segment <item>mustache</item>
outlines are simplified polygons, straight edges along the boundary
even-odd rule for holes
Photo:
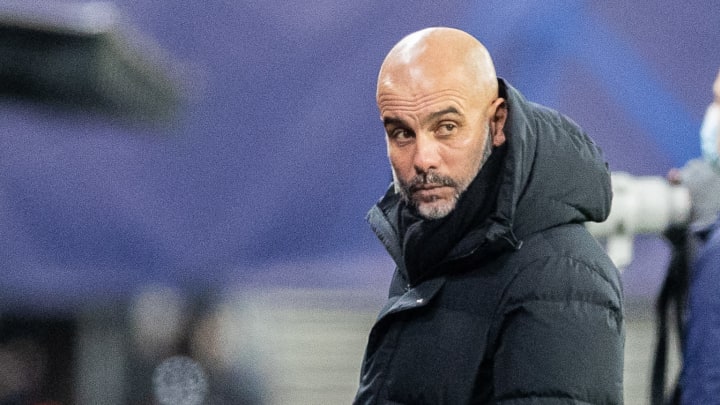
[[[439,186],[446,186],[450,187],[457,188],[457,182],[450,177],[446,176],[433,172],[426,173],[422,173],[415,176],[408,182],[404,186],[405,189],[409,191],[414,191],[418,189],[428,185]]]

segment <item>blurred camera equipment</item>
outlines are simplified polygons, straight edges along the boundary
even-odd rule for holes
[[[672,185],[664,177],[654,176],[633,176],[624,172],[612,172],[612,180],[613,198],[610,215],[607,220],[601,223],[586,223],[586,226],[592,235],[605,243],[607,252],[618,268],[625,268],[630,264],[633,258],[633,241],[635,235],[644,234],[660,235],[670,227],[684,225],[690,221],[691,205],[691,199],[688,189],[680,185]]]

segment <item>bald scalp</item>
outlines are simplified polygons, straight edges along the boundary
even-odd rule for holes
[[[429,86],[442,81],[446,76],[453,75],[463,78],[469,86],[475,89],[477,95],[488,101],[495,99],[498,95],[497,77],[492,59],[484,45],[471,35],[458,29],[443,27],[432,27],[409,34],[396,44],[387,55],[379,71],[377,87],[377,98],[381,97],[383,92],[407,89],[413,84],[425,84]]]

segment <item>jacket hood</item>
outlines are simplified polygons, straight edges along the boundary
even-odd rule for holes
[[[605,220],[610,212],[612,196],[610,174],[600,149],[578,125],[567,117],[553,110],[528,101],[516,90],[500,78],[500,86],[508,105],[508,116],[505,129],[508,146],[508,151],[501,174],[497,209],[492,219],[498,223],[500,233],[511,231],[520,239],[527,235],[562,224],[592,221],[600,222]]]

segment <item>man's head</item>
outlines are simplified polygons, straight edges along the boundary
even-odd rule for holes
[[[442,218],[454,209],[458,199],[475,177],[489,155],[493,146],[500,146],[505,142],[504,127],[507,112],[504,100],[498,97],[498,84],[492,60],[484,46],[473,37],[462,31],[449,28],[429,28],[408,35],[391,49],[380,69],[377,87],[377,104],[385,127],[388,153],[393,172],[396,190],[426,218]]]

